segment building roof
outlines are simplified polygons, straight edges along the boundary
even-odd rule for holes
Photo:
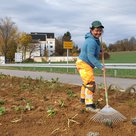
[[[35,40],[46,41],[46,38],[54,38],[54,33],[50,33],[36,32],[31,32],[32,39]]]

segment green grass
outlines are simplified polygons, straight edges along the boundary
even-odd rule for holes
[[[136,63],[136,51],[133,51],[129,52],[131,51],[128,51],[124,52],[114,52],[110,53],[110,59],[106,60],[105,59],[105,63]]]
[[[65,68],[55,68],[41,67],[2,67],[1,65],[0,69],[4,69],[17,70],[31,71],[45,71],[50,72],[54,72],[58,73],[56,72],[63,73],[67,73],[68,70],[68,73],[72,73],[70,74],[75,73],[76,73],[76,69],[72,68],[67,68],[69,69]]]
[[[113,77],[129,78],[136,78],[136,70],[132,69],[133,70],[125,69],[106,69],[106,76]],[[95,68],[94,73],[96,76],[102,76],[102,72],[100,70],[96,69]]]
[[[78,73],[76,69],[74,68],[68,68],[70,69],[64,68],[50,68],[38,67],[32,68],[34,67],[5,67],[5,69],[11,69],[18,70],[33,71],[44,71],[48,72],[63,73],[76,74]],[[106,69],[106,76],[112,77],[116,77],[129,78],[136,78],[136,70],[134,69],[131,70],[127,69]],[[102,71],[98,69],[94,69],[94,72],[95,76],[102,76]]]
[[[110,53],[110,58],[109,60],[105,60],[105,63],[136,63],[136,51],[127,51],[125,52],[114,52]],[[66,69],[68,68],[53,68],[37,67],[5,67],[1,66],[0,68],[5,69],[19,70],[34,71],[44,71],[51,72],[66,73],[75,74],[73,73],[78,73],[76,69],[72,68]],[[136,78],[136,70],[132,70],[120,69],[116,70],[112,69],[108,69],[106,70],[106,74],[107,76],[116,77],[114,76],[119,77]],[[94,71],[96,76],[102,76],[102,72],[101,70],[95,69]],[[60,63],[64,63],[65,62],[61,62]],[[59,63],[59,62],[57,62],[55,63]],[[75,63],[74,61],[73,63]]]

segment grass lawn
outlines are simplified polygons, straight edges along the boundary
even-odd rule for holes
[[[114,52],[110,53],[110,58],[109,60],[105,60],[105,63],[136,63],[136,51],[127,51],[125,52]],[[7,69],[23,70],[38,71],[56,72],[61,73],[68,73],[72,74],[77,73],[76,69],[72,68],[66,69],[68,68],[53,68],[37,67],[3,67],[1,66],[0,68]],[[135,70],[120,69],[116,70],[112,69],[107,69],[106,71],[106,75],[108,76],[115,77],[113,76],[119,77],[136,78],[136,70],[134,69]],[[95,75],[97,76],[101,76],[102,74],[103,73],[99,70],[97,69],[93,70],[95,71]],[[59,62],[62,63],[67,63],[65,62]],[[68,62],[71,63],[73,62]],[[73,63],[75,63],[74,61]]]
[[[133,51],[129,52],[131,51],[128,51],[124,52],[114,52],[110,53],[110,59],[109,60],[105,60],[105,63],[136,63],[136,51]]]

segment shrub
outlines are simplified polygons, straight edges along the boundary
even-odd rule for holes
[[[35,61],[31,58],[30,58],[23,60],[23,63],[33,63]]]

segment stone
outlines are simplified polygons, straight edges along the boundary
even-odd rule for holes
[[[133,118],[132,120],[132,124],[135,125],[136,125],[136,118]]]
[[[135,84],[133,85],[132,85],[126,89],[126,92],[132,94],[136,94],[136,84]]]
[[[124,92],[126,91],[122,88],[114,84],[111,84],[110,86],[109,84],[108,91],[117,91]]]
[[[90,132],[86,135],[89,136],[100,136],[99,132]]]

